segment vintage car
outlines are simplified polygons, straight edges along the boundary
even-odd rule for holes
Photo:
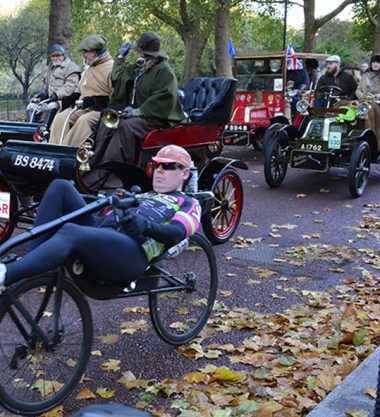
[[[271,129],[264,157],[264,173],[267,184],[272,188],[279,187],[283,181],[287,171],[288,165],[299,170],[326,172],[330,167],[347,168],[349,189],[352,196],[356,198],[362,195],[366,187],[370,171],[370,164],[378,161],[379,153],[376,136],[372,130],[364,128],[364,121],[370,109],[371,104],[368,100],[358,101],[338,101],[340,87],[332,86],[324,86],[324,90],[327,95],[328,107],[324,108],[313,108],[307,100],[299,100],[297,104],[298,111],[308,117],[305,129],[289,131],[284,125],[279,124]],[[330,101],[336,101],[334,106],[330,106]]]
[[[278,52],[262,52],[237,54],[234,59],[234,75],[238,81],[231,121],[225,125],[223,133],[223,144],[237,146],[252,146],[257,150],[261,150],[263,146],[264,135],[267,128],[275,123],[280,123],[290,125],[292,121],[292,117],[290,103],[292,99],[289,95],[287,83],[288,75],[286,63],[286,51]],[[312,53],[297,53],[296,57],[305,65],[305,60],[315,63],[315,67],[319,68],[328,55]],[[298,90],[292,89],[291,94],[294,98],[298,95]],[[312,95],[314,85],[309,86],[309,95]]]
[[[242,183],[236,168],[249,169],[244,162],[238,160],[220,157],[215,158],[209,161],[206,156],[208,146],[213,144],[219,137],[224,125],[230,118],[236,84],[236,80],[232,78],[196,78],[189,81],[186,86],[185,109],[189,117],[188,122],[171,128],[152,130],[137,148],[133,163],[112,161],[99,167],[92,159],[93,153],[91,141],[85,143],[83,147],[77,147],[29,141],[10,140],[0,141],[0,242],[7,240],[12,234],[15,227],[23,223],[33,223],[34,208],[38,206],[39,199],[48,184],[57,177],[73,180],[79,190],[85,194],[95,193],[94,189],[102,189],[110,172],[120,177],[126,189],[138,184],[144,192],[151,188],[152,165],[151,159],[161,147],[170,144],[182,146],[188,150],[199,171],[198,180],[198,189],[202,191],[211,191],[215,197],[212,208],[203,213],[202,222],[204,233],[214,243],[223,243],[230,238],[239,224],[243,206],[243,190]],[[107,171],[98,184],[86,184],[83,180],[85,170],[98,169]],[[109,112],[107,121],[112,124],[118,122],[118,112]]]
[[[59,102],[48,99],[43,100],[32,98],[26,109],[26,118],[25,122],[10,121],[4,120],[0,120],[0,140],[3,141],[10,139],[43,142],[47,142],[49,137],[50,127],[53,120],[60,107]],[[39,114],[43,112],[47,113],[43,120],[40,120]]]

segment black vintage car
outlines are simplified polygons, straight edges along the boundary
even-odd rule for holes
[[[309,116],[307,125],[300,130],[288,125],[276,124],[270,128],[270,134],[265,153],[264,162],[264,173],[267,184],[272,188],[279,187],[285,178],[288,166],[295,169],[322,172],[328,171],[330,167],[344,168],[348,170],[348,180],[350,193],[354,197],[361,197],[366,187],[370,171],[370,164],[378,161],[379,153],[376,136],[372,130],[364,128],[364,120],[370,109],[370,103],[365,100],[360,102],[356,100],[344,103],[338,101],[332,107],[322,108],[312,108],[306,100],[300,100],[297,104],[297,110]],[[337,87],[328,85],[325,89],[330,98],[337,98]]]

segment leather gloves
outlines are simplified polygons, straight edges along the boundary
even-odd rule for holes
[[[130,43],[123,43],[118,52],[118,58],[122,58],[126,56],[130,50],[132,46],[132,44]]]
[[[71,95],[62,97],[62,110],[63,110],[69,107],[73,107],[75,105],[75,101],[79,99],[80,95],[79,93],[72,93]]]
[[[133,211],[127,210],[125,215],[119,219],[126,234],[134,238],[138,238],[144,235],[149,227],[149,220]]]
[[[93,110],[100,111],[107,106],[109,101],[109,97],[107,96],[87,96],[83,98],[83,104],[81,108],[85,109],[88,108],[92,108]]]
[[[133,108],[130,106],[128,106],[122,110],[122,117],[125,118],[129,118],[133,117]]]

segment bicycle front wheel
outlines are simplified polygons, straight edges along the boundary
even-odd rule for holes
[[[189,288],[176,291],[150,294],[149,299],[149,306],[153,326],[159,336],[168,343],[174,345],[181,345],[191,340],[198,335],[206,323],[214,303],[217,287],[217,270],[215,256],[210,243],[203,236],[196,234],[190,238],[189,247],[175,258],[166,260],[160,265],[161,269],[157,274],[158,282],[158,287],[166,285],[168,278],[184,285]]]
[[[87,302],[83,295],[71,282],[64,280],[61,292],[57,290],[53,276],[48,275],[22,281],[9,290],[14,297],[13,302],[7,294],[2,297],[0,308],[0,403],[9,410],[25,415],[34,415],[47,411],[61,402],[75,387],[83,373],[90,355],[93,333],[91,313]],[[28,314],[39,330],[34,329],[26,318]],[[47,341],[43,339],[43,335],[47,336]]]

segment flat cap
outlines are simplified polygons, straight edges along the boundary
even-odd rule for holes
[[[340,63],[341,61],[340,57],[337,55],[332,55],[325,59],[326,62],[335,62]]]
[[[105,37],[101,35],[97,34],[95,34],[87,37],[80,43],[77,49],[80,51],[101,50],[107,47],[107,41]]]

